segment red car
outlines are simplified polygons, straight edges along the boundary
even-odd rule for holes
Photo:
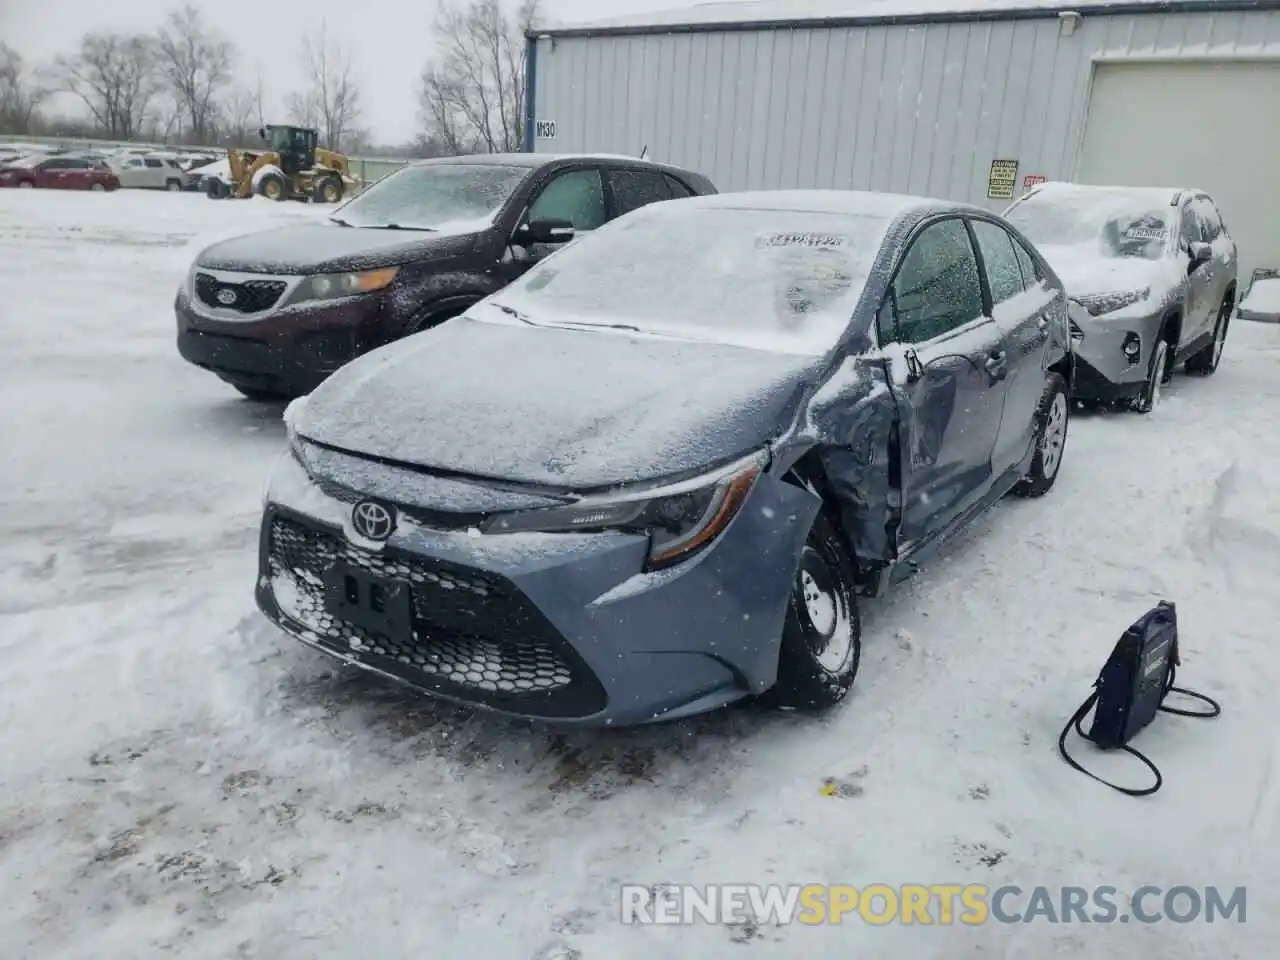
[[[118,178],[106,165],[82,158],[59,156],[46,157],[37,155],[21,158],[0,167],[0,187],[9,187],[94,190],[98,191],[119,189],[120,185]]]

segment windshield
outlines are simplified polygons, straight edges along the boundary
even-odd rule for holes
[[[811,355],[824,355],[846,330],[888,222],[883,218],[836,214],[682,206],[680,200],[637,211],[566,246],[494,298],[496,302],[520,312],[529,323],[630,328],[682,338]]]
[[[1173,207],[1160,208],[1124,195],[1081,195],[1059,197],[1034,195],[1018,203],[1004,217],[1038,246],[1078,247],[1095,255],[1111,258],[1133,257],[1155,261],[1165,256],[1174,213]]]
[[[393,225],[407,228],[436,229],[464,225],[483,230],[529,172],[528,168],[493,164],[433,164],[408,166],[388,176],[354,199],[339,211],[335,218],[357,227],[382,227]]]
[[[10,166],[25,168],[32,168],[47,158],[45,155],[39,154],[20,157],[10,162]]]

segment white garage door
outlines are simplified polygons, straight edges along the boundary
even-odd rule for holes
[[[1280,62],[1101,64],[1097,65],[1077,176],[1081,183],[1194,187],[1207,191],[1217,202],[1240,251],[1240,281],[1242,294],[1254,266],[1280,267],[1280,116]]]

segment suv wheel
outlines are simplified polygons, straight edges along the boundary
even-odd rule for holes
[[[1168,372],[1169,345],[1162,330],[1152,354],[1148,376],[1141,393],[1133,402],[1133,409],[1140,413],[1146,414],[1152,412],[1159,404],[1164,383],[1169,379]]]
[[[1032,498],[1042,496],[1051,489],[1060,470],[1068,431],[1070,405],[1068,401],[1066,380],[1054,372],[1047,380],[1036,417],[1037,425],[1034,456],[1027,473],[1012,491],[1017,495]]]
[[[1231,316],[1234,310],[1234,298],[1228,294],[1221,305],[1214,330],[1213,340],[1211,344],[1186,361],[1185,369],[1189,373],[1202,376],[1210,376],[1217,370],[1227,335]]]
[[[837,531],[826,517],[819,513],[810,530],[797,567],[782,636],[777,681],[764,699],[777,705],[797,709],[823,709],[843,700],[852,686],[860,663],[861,627],[854,587],[854,566]]]

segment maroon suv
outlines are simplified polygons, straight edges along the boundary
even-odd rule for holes
[[[175,300],[178,351],[189,362],[209,370],[252,399],[283,399],[307,393],[346,362],[382,345],[443,322],[501,288],[574,236],[649,203],[717,192],[706,177],[678,168],[626,157],[507,154],[429,160],[409,164],[343,205],[325,222],[268,230],[215,244],[199,254]]]
[[[63,156],[46,157],[37,155],[20,158],[0,167],[0,187],[71,189],[103,191],[119,189],[120,185],[118,178],[105,164],[82,158]]]

